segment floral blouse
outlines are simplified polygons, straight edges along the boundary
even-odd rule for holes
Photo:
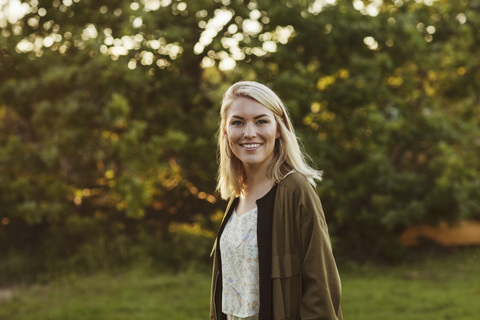
[[[234,211],[226,225],[220,240],[220,246],[222,266],[223,283],[222,298],[222,312],[228,315],[244,319],[256,319],[258,315],[260,303],[259,298],[259,272],[258,255],[257,232],[257,219],[258,209],[256,208],[239,216],[234,209]]]

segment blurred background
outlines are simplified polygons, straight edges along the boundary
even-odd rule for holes
[[[20,320],[20,303],[13,289],[22,284],[48,283],[63,275],[113,274],[139,268],[159,270],[170,275],[194,273],[203,280],[201,306],[189,316],[170,315],[164,319],[205,319],[208,312],[208,286],[209,253],[226,204],[215,191],[217,166],[216,140],[220,102],[225,89],[238,80],[257,80],[274,89],[289,108],[298,136],[318,169],[324,170],[324,180],[316,188],[323,202],[337,261],[345,270],[346,288],[366,265],[398,267],[421,259],[419,252],[455,253],[480,244],[480,138],[480,0],[349,0],[52,0],[0,0],[0,288],[5,287],[3,303],[13,311],[3,317]],[[187,276],[173,287],[191,288],[195,277]],[[349,308],[347,291],[346,304],[351,319],[361,319],[361,311]],[[471,319],[452,312],[437,319]],[[479,287],[459,290],[479,297]],[[461,254],[478,263],[478,254]],[[414,272],[408,279],[426,278]],[[106,314],[99,319],[123,319]],[[446,274],[467,272],[451,268]],[[397,319],[384,314],[377,319]]]

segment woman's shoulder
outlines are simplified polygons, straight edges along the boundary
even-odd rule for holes
[[[283,178],[279,183],[279,187],[287,192],[292,192],[298,196],[306,194],[312,194],[312,192],[316,193],[315,189],[307,178],[303,174],[296,171],[293,171]]]
[[[312,216],[313,213],[322,211],[322,207],[320,199],[314,187],[310,182],[308,178],[301,173],[297,172],[292,172],[279,182],[276,201],[281,207],[285,207],[287,204],[293,208],[297,208],[299,204],[304,208],[308,216]]]
[[[292,187],[300,187],[311,186],[311,184],[307,178],[301,173],[297,171],[292,171],[292,172],[286,175],[279,183],[279,185],[283,186]]]

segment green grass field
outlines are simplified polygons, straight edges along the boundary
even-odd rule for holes
[[[4,298],[0,303],[0,320],[98,320],[102,319],[121,320],[156,320],[160,319],[177,320],[203,320],[208,318],[210,276],[207,272],[197,272],[174,275],[170,273],[161,274],[139,268],[115,275],[102,273],[89,276],[72,276],[52,281],[46,284],[20,285],[8,289],[13,293],[10,298]],[[472,320],[480,318],[480,249],[470,249],[448,255],[443,255],[417,262],[395,267],[361,266],[356,265],[344,266],[340,269],[343,283],[343,299],[342,306],[345,319],[364,320],[417,320]]]

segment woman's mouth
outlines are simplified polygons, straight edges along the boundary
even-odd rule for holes
[[[248,143],[244,144],[241,144],[242,147],[248,150],[255,150],[259,148],[262,144],[258,143]]]

